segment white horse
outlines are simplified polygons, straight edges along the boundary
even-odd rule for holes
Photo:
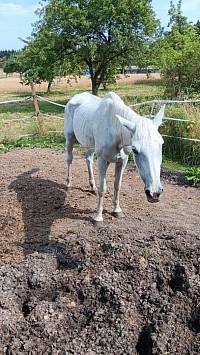
[[[136,113],[123,102],[119,96],[111,92],[102,99],[86,92],[74,96],[67,104],[65,110],[65,120],[64,127],[66,140],[67,160],[67,187],[71,187],[71,166],[73,157],[72,152],[74,143],[76,139],[83,146],[89,150],[86,155],[86,159],[89,175],[89,182],[93,193],[96,189],[93,171],[93,153],[97,154],[99,183],[98,193],[99,197],[97,207],[97,213],[94,219],[94,223],[98,224],[103,222],[103,200],[106,189],[106,174],[108,166],[111,162],[115,162],[115,170],[114,193],[113,203],[114,203],[113,215],[117,217],[121,216],[122,212],[119,203],[119,195],[123,173],[127,163],[129,153],[133,150],[135,162],[145,186],[145,192],[149,202],[157,202],[160,195],[163,191],[160,181],[160,170],[162,159],[162,148],[163,140],[158,130],[164,115],[164,105],[160,110],[153,121]]]

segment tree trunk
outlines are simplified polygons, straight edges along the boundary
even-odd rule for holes
[[[92,80],[92,94],[96,96],[98,96],[98,94],[99,84],[95,81],[97,80]]]
[[[53,82],[53,79],[52,79],[48,82],[47,93],[50,93],[51,89],[51,86]]]

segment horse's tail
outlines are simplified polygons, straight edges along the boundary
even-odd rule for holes
[[[64,122],[64,131],[66,138],[68,134],[72,134],[73,132],[73,119],[76,108],[80,105],[74,105],[71,101],[73,100],[70,100],[65,107]]]

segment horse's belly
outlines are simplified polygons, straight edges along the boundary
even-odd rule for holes
[[[94,149],[95,145],[93,133],[92,128],[92,122],[84,120],[76,119],[75,118],[73,123],[74,133],[76,137],[76,138],[81,145],[89,149],[91,148]]]

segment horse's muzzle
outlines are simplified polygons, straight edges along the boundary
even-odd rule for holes
[[[155,202],[159,202],[159,199],[160,195],[163,191],[163,188],[161,193],[156,193],[158,192],[151,193],[150,190],[146,189],[148,190],[145,190],[145,191],[147,198],[148,202],[155,203]]]

